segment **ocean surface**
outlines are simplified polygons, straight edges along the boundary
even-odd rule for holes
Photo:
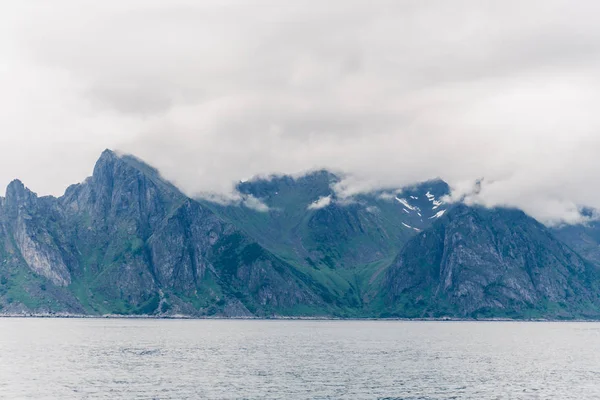
[[[482,322],[322,321],[176,320],[112,319],[36,319],[0,318],[0,399],[343,399],[600,399],[600,323]]]

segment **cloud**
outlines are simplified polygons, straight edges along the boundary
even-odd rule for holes
[[[322,197],[321,197],[312,203],[306,208],[310,210],[315,210],[324,208],[330,205],[332,201],[331,195],[328,196]]]
[[[381,192],[377,197],[382,200],[391,201],[395,199],[397,195],[395,193],[385,192]]]
[[[245,196],[242,202],[243,205],[256,211],[263,212],[268,212],[270,208],[259,199],[251,195],[247,195],[249,196]]]
[[[262,200],[250,194],[241,193],[235,189],[230,192],[221,193],[213,192],[205,192],[200,194],[199,197],[206,199],[218,204],[225,205],[231,205],[244,206],[259,212],[266,212],[270,211],[269,206]]]
[[[600,207],[600,167],[597,155],[600,151],[600,29],[596,21],[600,5],[592,0],[573,2],[550,0],[487,2],[471,0],[416,2],[379,1],[273,2],[132,0],[105,2],[56,0],[51,3],[10,2],[0,18],[0,185],[18,177],[38,192],[58,194],[68,185],[90,174],[95,159],[106,146],[134,154],[159,168],[162,174],[193,196],[212,192],[232,198],[235,182],[244,177],[277,173],[296,174],[321,167],[347,172],[346,179],[335,187],[340,197],[375,188],[392,188],[440,176],[451,184],[457,196],[478,204],[518,206],[543,222],[578,221],[580,205]],[[474,180],[485,177],[480,194],[467,193]]]

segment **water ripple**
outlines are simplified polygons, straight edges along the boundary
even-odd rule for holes
[[[71,319],[0,319],[0,399],[341,399],[384,399],[423,400],[458,399],[587,399],[600,397],[600,323],[495,323],[347,321],[211,321]]]

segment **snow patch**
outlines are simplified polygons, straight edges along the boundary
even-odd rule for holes
[[[420,232],[420,229],[413,227],[403,222],[402,221],[402,225],[403,225],[408,228],[411,229],[416,230],[414,231]]]
[[[446,210],[442,210],[440,211],[439,211],[433,216],[428,219],[430,219],[441,218],[439,217],[443,216]]]
[[[402,198],[395,197],[396,200],[401,204],[408,209],[412,211],[414,211],[418,208],[412,206],[408,203],[406,199]]]
[[[443,204],[443,201],[439,200],[436,200],[435,196],[428,191],[426,194],[426,196],[428,199],[433,205],[432,210],[434,210],[438,208]]]

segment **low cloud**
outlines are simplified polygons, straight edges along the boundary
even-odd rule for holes
[[[263,202],[250,194],[243,199],[242,204],[247,207],[260,212],[267,212],[269,211],[269,207]]]
[[[42,194],[60,194],[68,184],[79,181],[91,173],[94,161],[105,147],[135,154],[155,166],[188,194],[235,198],[235,184],[240,178],[277,173],[297,174],[320,167],[348,173],[335,190],[340,197],[374,189],[398,187],[440,176],[456,189],[453,196],[476,204],[517,206],[545,223],[581,222],[581,205],[600,207],[600,167],[597,155],[600,151],[600,27],[597,22],[600,2],[547,0],[488,2],[472,0],[413,2],[382,1],[282,2],[277,4],[262,2],[168,0],[106,2],[56,0],[51,3],[10,2],[2,9],[0,27],[0,185],[17,177]],[[480,193],[471,193],[469,187],[479,178],[485,177]]]
[[[330,205],[332,201],[332,200],[331,196],[327,196],[325,197],[321,197],[312,203],[306,208],[310,210],[315,210],[324,208]]]

